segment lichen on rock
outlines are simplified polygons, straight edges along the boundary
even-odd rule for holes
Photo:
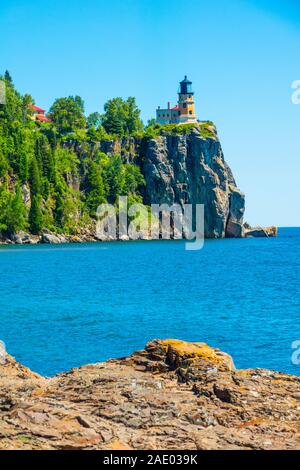
[[[8,355],[5,362],[0,364],[0,449],[172,449],[196,450],[205,449],[238,449],[243,450],[258,449],[300,449],[299,420],[299,392],[300,378],[263,369],[236,370],[230,355],[202,343],[168,339],[150,341],[144,349],[124,358],[83,366],[50,378],[44,378],[18,363]]]

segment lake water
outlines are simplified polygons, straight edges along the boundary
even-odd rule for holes
[[[51,375],[72,367],[126,355],[137,349],[142,349],[147,341],[156,338],[175,338],[193,341],[204,341],[231,354],[238,368],[261,367],[279,370],[300,375],[300,367],[292,363],[292,342],[300,338],[300,229],[280,229],[280,237],[271,239],[207,240],[202,251],[185,251],[183,241],[123,242],[54,246],[0,246],[0,339],[6,343],[7,350],[19,361],[42,374]]]

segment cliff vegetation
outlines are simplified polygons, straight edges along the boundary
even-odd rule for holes
[[[204,203],[206,212],[206,237],[243,236],[244,197],[237,188],[231,172],[225,161],[214,124],[208,121],[190,125],[171,125],[161,126],[151,121],[144,127],[135,99],[112,98],[105,104],[103,113],[95,112],[86,117],[82,97],[72,96],[56,99],[48,113],[49,122],[34,121],[31,106],[35,101],[29,94],[21,95],[16,89],[7,71],[1,79],[5,81],[6,91],[6,104],[0,105],[0,231],[2,239],[14,239],[16,233],[23,232],[38,235],[45,231],[72,236],[80,236],[93,233],[96,209],[100,203],[107,202],[114,204],[118,196],[128,196],[129,205],[137,202],[150,203]]]

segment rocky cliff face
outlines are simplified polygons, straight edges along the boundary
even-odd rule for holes
[[[189,135],[171,135],[161,136],[154,139],[149,139],[145,148],[142,169],[146,182],[145,199],[148,204],[160,204],[165,203],[170,205],[174,203],[181,204],[205,204],[205,237],[210,238],[239,237],[244,236],[243,218],[245,207],[245,198],[243,194],[237,187],[231,171],[225,161],[221,146],[214,127],[211,128],[211,137],[202,137],[200,126],[196,125],[191,131]]]
[[[225,161],[221,145],[215,127],[211,125],[199,123],[187,128],[163,130],[161,135],[154,138],[146,137],[141,138],[127,137],[109,141],[105,140],[92,145],[88,149],[79,147],[71,147],[79,156],[87,152],[95,155],[98,149],[109,156],[120,154],[124,163],[133,163],[139,166],[144,176],[146,184],[142,190],[144,203],[166,205],[203,204],[205,215],[205,238],[212,238],[257,236],[257,230],[245,229],[243,220],[245,208],[245,196],[238,188],[229,166]],[[74,237],[65,235],[61,239],[55,234],[48,236],[33,237],[25,233],[17,234],[10,240],[2,240],[2,242],[25,243],[53,242],[57,243],[71,241],[91,241],[97,239],[95,232],[95,224],[92,220],[90,225],[83,228],[78,226],[78,230]],[[23,199],[26,205],[30,207],[30,190],[25,184],[22,188]],[[68,184],[76,190],[80,189],[79,179],[74,181],[70,175]],[[260,230],[261,236],[274,236],[274,229],[268,232]],[[146,230],[142,238],[152,238]]]
[[[202,343],[188,343],[176,340],[157,340],[149,343],[143,351],[139,351],[126,358],[81,367],[51,378],[44,378],[23,367],[8,355],[0,363],[0,449],[200,449],[238,449],[242,450],[261,449],[299,449],[299,378],[262,369],[236,370],[229,355]]]

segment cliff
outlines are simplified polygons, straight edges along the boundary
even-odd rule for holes
[[[205,238],[244,237],[243,219],[245,208],[245,198],[243,193],[238,189],[231,171],[224,159],[223,151],[214,126],[206,126],[206,135],[202,130],[203,125],[199,124],[193,126],[187,135],[167,135],[148,140],[144,153],[142,169],[146,182],[145,199],[148,204],[154,203],[179,204],[205,204]]]
[[[254,236],[272,236],[277,233],[275,227],[267,230],[257,227],[253,230],[243,224],[245,198],[238,188],[231,171],[225,161],[215,126],[212,122],[206,121],[190,124],[167,124],[163,126],[153,123],[145,127],[140,118],[140,112],[133,97],[125,101],[120,98],[110,100],[105,104],[104,114],[94,113],[87,118],[84,114],[84,103],[80,97],[58,98],[52,105],[50,122],[41,122],[33,119],[32,107],[28,106],[28,95],[22,96],[16,89],[11,78],[3,77],[6,88],[6,105],[0,105],[0,243],[26,243],[78,241],[92,241],[96,239],[95,229],[97,208],[101,203],[118,204],[118,196],[128,196],[129,203],[160,204],[205,204],[205,237],[212,238]],[[145,238],[149,237],[149,231],[144,229]]]
[[[9,355],[0,364],[0,449],[196,449],[200,450],[215,449],[288,449],[299,449],[299,392],[300,378],[262,369],[236,370],[232,358],[227,354],[201,343],[189,343],[173,340],[156,340],[147,344],[145,350],[136,352],[129,357],[81,367],[50,378],[41,377],[18,363]]]
[[[127,137],[111,140],[105,140],[92,144],[69,141],[64,144],[66,151],[78,156],[78,168],[63,173],[64,182],[76,195],[76,199],[70,203],[77,214],[72,219],[72,233],[66,233],[62,230],[57,234],[55,229],[46,227],[42,228],[40,234],[33,236],[29,231],[23,230],[1,240],[10,243],[62,243],[70,241],[95,241],[95,220],[80,213],[80,199],[85,200],[88,193],[86,167],[92,163],[85,163],[99,159],[99,155],[104,155],[108,162],[120,154],[122,165],[138,169],[144,181],[136,194],[144,204],[167,204],[171,206],[175,203],[180,205],[189,204],[204,204],[205,212],[205,238],[243,237],[245,233],[243,219],[245,207],[245,196],[238,188],[231,171],[225,160],[215,127],[212,123],[200,123],[192,125],[164,127],[154,136],[145,134],[140,137]],[[32,202],[30,185],[23,184],[22,193],[25,206],[30,209]],[[47,210],[51,217],[53,198],[51,207]],[[97,198],[93,196],[93,203],[96,207]],[[107,173],[110,179],[114,168]],[[257,231],[252,231],[251,235],[255,236]],[[99,162],[99,172],[103,171]],[[47,206],[46,200],[43,206]],[[147,232],[144,238],[148,238]],[[104,187],[106,182],[104,177]]]

